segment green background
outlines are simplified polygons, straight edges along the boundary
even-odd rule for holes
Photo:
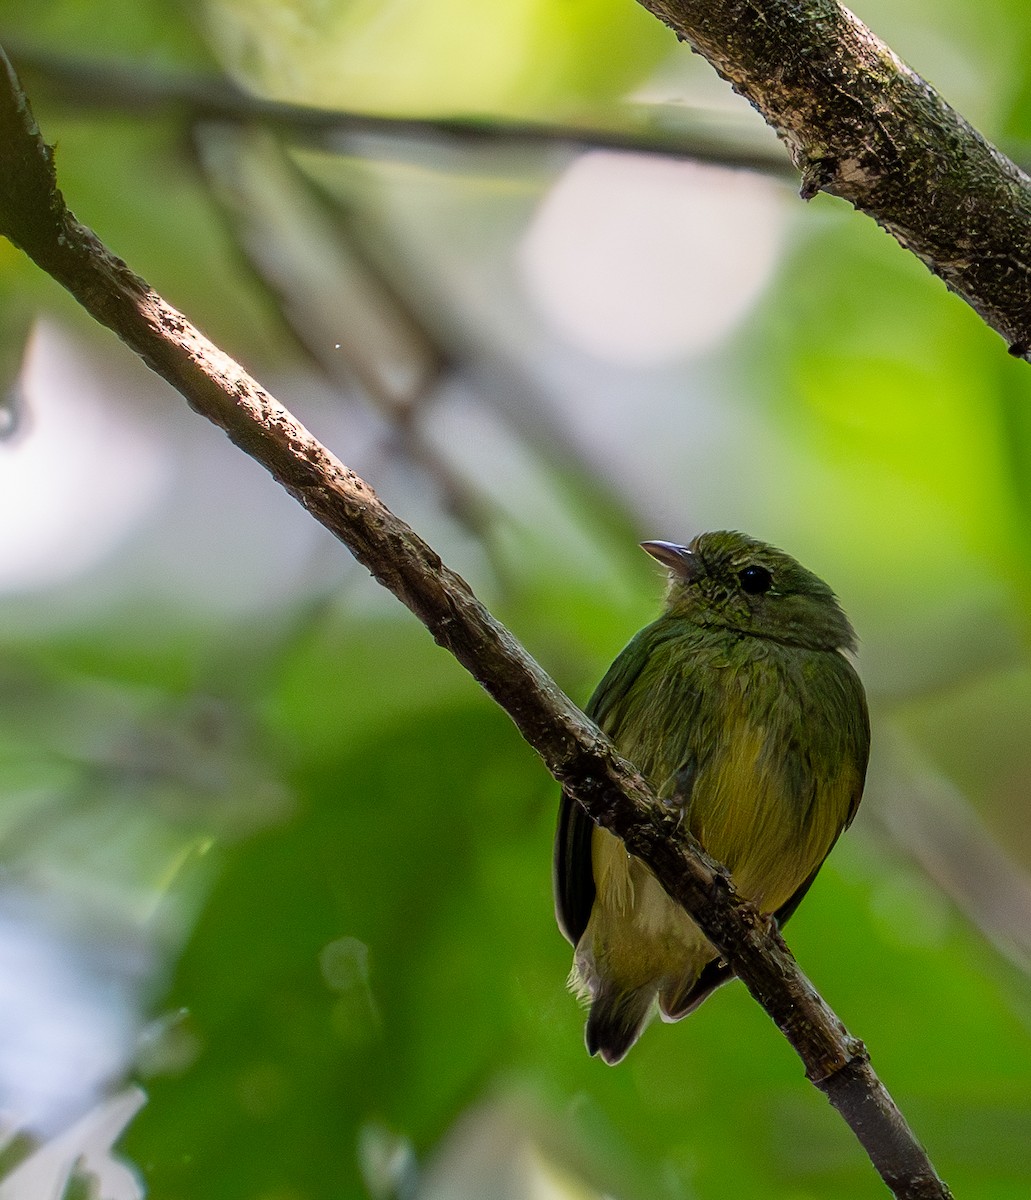
[[[257,96],[392,116],[516,117],[604,129],[709,132],[777,161],[778,143],[708,69],[631,0],[502,0],[486,7],[452,0],[211,0],[206,6],[141,0],[0,1],[0,37],[20,65],[71,207],[121,256],[258,376],[451,562],[569,693],[580,702],[630,635],[656,613],[662,581],[634,543],[645,536],[685,540],[704,528],[739,527],[785,547],[832,583],[858,628],[876,750],[864,808],[789,929],[789,943],[817,987],[857,1036],[956,1195],[1017,1200],[1031,1187],[1031,738],[1031,374],[967,308],[866,219],[824,196],[805,207],[777,177],[667,167],[700,203],[726,185],[759,189],[748,219],[774,250],[718,336],[641,362],[584,348],[538,299],[525,265],[529,233],[577,153],[496,136],[476,145],[392,134],[318,142],[146,107],[132,93],[173,72],[226,73]],[[79,568],[13,576],[0,599],[0,912],[13,893],[122,996],[123,1052],[59,1118],[23,1128],[39,1151],[102,1095],[135,1079],[148,1098],[117,1146],[153,1197],[273,1200],[366,1197],[864,1198],[886,1194],[873,1170],[760,1009],[734,984],[677,1027],[654,1027],[616,1070],[585,1057],[581,1013],[563,987],[571,955],[552,922],[549,861],[557,789],[506,719],[422,629],[293,504],[4,242],[0,249],[0,326],[6,387],[15,388],[30,329],[32,362],[63,350],[130,432],[111,464],[146,451],[162,466],[110,544]],[[1031,137],[1031,17],[1017,2],[876,3],[858,15],[1018,160]],[[698,255],[697,288],[746,292],[734,210],[717,225],[683,223],[686,250],[660,244],[641,272]],[[71,92],[69,56],[131,66],[123,94],[103,110]],[[0,447],[0,474],[31,448],[36,384],[25,387],[16,434]],[[0,518],[10,528],[35,519],[41,496],[27,490]],[[416,361],[425,377],[399,400],[389,368]],[[604,258],[589,236],[604,191],[582,198],[586,253]],[[655,157],[622,158],[624,177],[652,179]],[[70,373],[49,388],[76,397]],[[111,951],[138,947],[131,967]]]

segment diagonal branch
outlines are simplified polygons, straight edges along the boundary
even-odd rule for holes
[[[807,1074],[849,1123],[887,1184],[901,1200],[946,1200],[950,1194],[871,1067],[864,1045],[850,1036],[799,969],[773,924],[737,895],[726,871],[694,843],[686,844],[675,815],[659,804],[639,773],[579,711],[426,543],[383,505],[372,489],[322,446],[287,410],[108,250],[70,213],[57,187],[51,152],[42,140],[11,66],[0,50],[0,231],[28,254],[184,396],[192,408],[222,428],[234,443],[260,463],[426,625],[437,642],[453,653],[509,715],[557,781],[652,870],[672,897],[690,913],[773,1019],[804,1062]]]
[[[837,0],[638,0],[699,52],[755,107],[784,140],[803,178],[802,196],[808,200],[822,190],[846,200],[878,222],[1006,339],[1013,356],[1031,359],[1031,179],[983,137]]]

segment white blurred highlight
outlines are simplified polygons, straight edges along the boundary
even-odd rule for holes
[[[602,1195],[568,1169],[553,1161],[536,1136],[542,1119],[523,1110],[518,1102],[502,1100],[485,1103],[467,1111],[458,1119],[435,1152],[414,1194],[416,1200],[513,1200],[613,1200],[610,1196]]]
[[[148,966],[142,947],[98,940],[93,944],[79,943],[71,935],[54,927],[22,897],[0,894],[0,1128],[49,1133],[76,1118],[98,1099],[112,1079],[120,1078],[132,1056],[139,1024],[137,987]]]
[[[778,185],[753,174],[635,155],[594,152],[576,159],[544,198],[522,247],[521,264],[526,285],[534,301],[571,344],[603,360],[629,366],[658,366],[699,353],[728,333],[752,306],[773,273],[787,216]]]
[[[36,326],[27,349],[20,385],[26,425],[9,440],[0,442],[0,593],[44,588],[73,578],[104,559],[148,511],[168,476],[168,465],[159,438],[131,409],[110,399],[113,386],[99,375],[90,360],[54,325],[43,322]]]
[[[145,1102],[145,1094],[135,1086],[99,1104],[68,1130],[42,1145],[0,1182],[0,1200],[62,1200],[74,1171],[90,1178],[90,1195],[96,1200],[142,1200],[144,1190],[135,1172],[125,1163],[111,1156],[112,1146]]]

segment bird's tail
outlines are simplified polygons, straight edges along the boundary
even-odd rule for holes
[[[585,1030],[585,1039],[588,1052],[592,1055],[599,1054],[606,1064],[614,1065],[622,1060],[641,1034],[651,1015],[657,987],[647,984],[636,989],[621,992],[609,985],[603,985],[593,999]]]

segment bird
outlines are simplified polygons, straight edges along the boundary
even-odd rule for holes
[[[673,806],[682,828],[729,870],[738,892],[783,926],[805,896],[832,847],[857,814],[871,745],[866,693],[851,659],[858,649],[855,633],[830,587],[785,552],[737,531],[702,533],[687,545],[649,540],[640,546],[668,570],[668,587],[663,614],[633,637],[603,677],[584,711],[645,776],[662,804]],[[641,862],[613,834],[595,825],[569,793],[562,793],[555,843],[554,885],[557,925],[575,950],[568,987],[589,1007],[585,1030],[586,1050],[612,1066],[623,1059],[657,1011],[667,1023],[683,1019],[734,973],[732,968]]]

